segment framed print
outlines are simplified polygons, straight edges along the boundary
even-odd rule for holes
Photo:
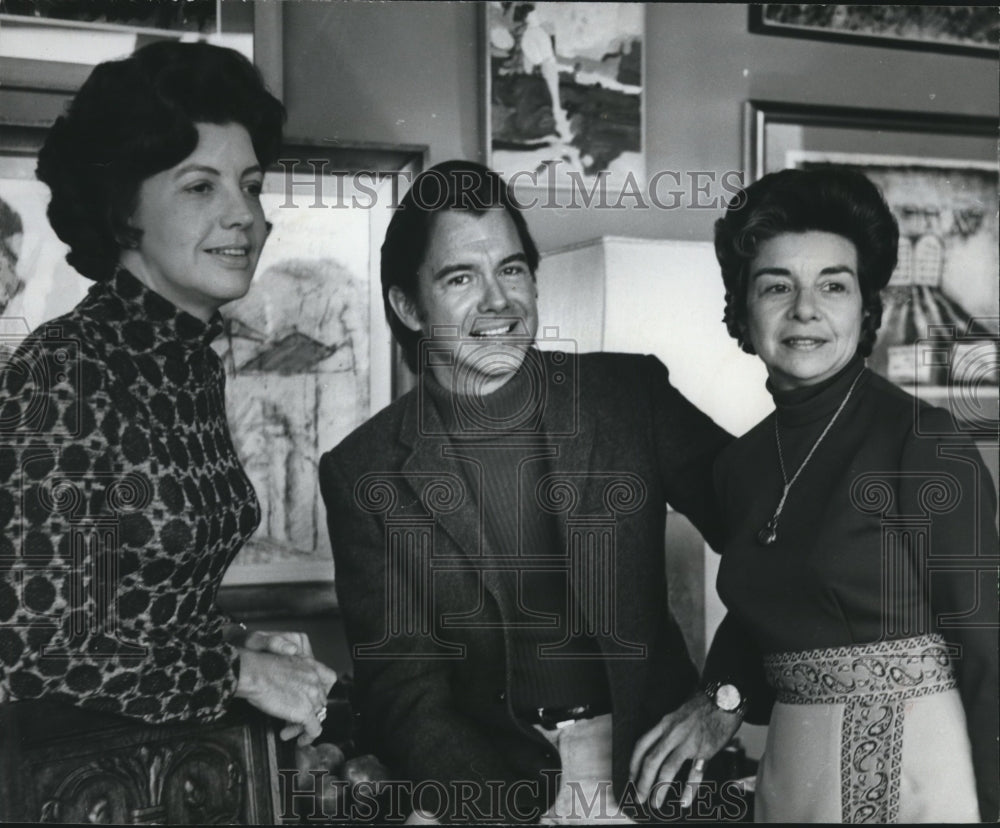
[[[45,321],[70,311],[84,296],[92,283],[80,276],[65,260],[67,249],[51,229],[46,214],[49,198],[48,188],[35,178],[36,157],[45,135],[45,129],[33,126],[0,125],[0,323],[2,327],[4,347],[16,346],[29,332]]]
[[[281,98],[281,2],[251,3],[227,2],[220,0],[185,0],[181,2],[99,3],[62,3],[27,0],[0,0],[0,73],[7,88],[63,93],[76,91],[97,63],[123,57],[149,42],[162,39],[203,40],[238,50],[258,65],[271,92]]]
[[[424,146],[320,145],[291,141],[265,177],[262,203],[271,228],[248,295],[221,308],[225,332],[214,344],[226,370],[226,401],[232,441],[262,504],[262,524],[231,565],[223,582],[226,606],[250,616],[261,611],[298,613],[327,609],[333,604],[333,562],[318,484],[318,457],[392,399],[394,353],[381,299],[379,250],[391,213],[424,163]],[[49,189],[34,177],[35,160],[46,130],[29,126],[0,126],[0,347],[13,348],[38,325],[73,308],[92,285],[65,262],[66,248],[50,228],[45,214]]]
[[[585,187],[588,193],[598,186],[620,191],[630,181],[645,182],[643,97],[644,9],[643,4],[575,2],[571,3],[489,2],[483,7],[482,42],[487,163],[515,186],[527,185],[550,188]]]
[[[996,59],[999,55],[1000,19],[994,6],[896,4],[888,5],[784,4],[752,4],[748,6],[749,30],[754,33],[835,41],[865,45],[945,52]]]
[[[262,524],[227,571],[223,587],[249,587],[250,607],[270,605],[283,594],[296,596],[286,609],[298,612],[332,600],[333,560],[318,481],[319,457],[392,400],[393,349],[382,306],[379,251],[392,211],[423,164],[424,147],[334,146],[289,141],[276,167],[266,173],[262,201],[271,229],[248,295],[221,308],[226,333],[216,343],[227,373],[227,408],[234,444],[262,505]]]
[[[1000,233],[998,227],[1000,180],[996,152],[996,120],[988,117],[870,110],[750,101],[745,112],[745,164],[749,180],[778,169],[839,167],[860,170],[880,188],[900,228],[898,264],[883,294],[883,320],[869,367],[918,396],[949,408],[962,427],[997,431],[1000,325]]]

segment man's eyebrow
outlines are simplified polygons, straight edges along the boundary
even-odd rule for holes
[[[432,274],[431,279],[435,282],[439,281],[456,272],[472,270],[476,269],[477,265],[470,263],[455,263],[443,267]],[[515,262],[518,262],[527,264],[527,256],[522,252],[517,252],[503,258],[498,264],[499,268]]]
[[[516,262],[527,264],[527,256],[522,252],[517,252],[506,257],[500,261],[499,266],[504,266]]]
[[[763,267],[752,272],[750,278],[755,279],[764,275],[788,276],[792,274],[789,269],[776,266]],[[855,274],[854,268],[845,264],[838,264],[825,267],[820,271],[820,275],[832,275],[842,273]]]
[[[433,282],[439,281],[456,272],[471,270],[475,268],[474,264],[457,263],[455,264],[447,265],[434,272],[431,277]]]

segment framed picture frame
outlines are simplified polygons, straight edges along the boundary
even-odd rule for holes
[[[950,409],[962,430],[992,434],[997,432],[1000,319],[998,200],[1000,181],[996,153],[996,119],[983,116],[819,106],[751,100],[744,111],[744,170],[748,181],[783,168],[844,167],[861,171],[880,187],[900,226],[899,262],[883,295],[883,322],[869,366],[914,395]]]
[[[631,182],[645,182],[645,12],[642,4],[501,2],[495,0],[481,4],[480,43],[485,161],[514,186],[563,190],[619,192]]]
[[[221,308],[226,332],[216,343],[227,372],[227,407],[234,444],[261,502],[262,524],[230,567],[222,586],[242,592],[244,601],[258,609],[283,600],[283,611],[303,612],[332,606],[334,569],[318,478],[319,457],[393,399],[394,354],[381,296],[379,251],[392,211],[424,163],[424,146],[332,145],[289,139],[277,164],[266,173],[262,201],[271,230],[248,295]]]
[[[748,30],[753,33],[914,50],[942,52],[961,55],[997,59],[1000,55],[998,44],[1000,25],[995,8],[984,6],[871,5],[797,4],[748,4]]]
[[[0,129],[0,322],[5,346],[15,345],[32,330],[45,321],[70,311],[84,296],[92,283],[81,276],[65,262],[66,247],[51,229],[46,214],[49,197],[48,188],[34,177],[37,154],[44,140],[46,128],[32,124],[1,124]]]
[[[220,0],[196,0],[196,3],[140,4],[135,7],[140,17],[111,21],[88,12],[79,19],[60,19],[39,15],[0,13],[0,77],[4,78],[3,91],[12,97],[11,105],[3,107],[12,122],[49,124],[71,94],[77,90],[98,62],[125,56],[146,43],[159,39],[205,40],[236,49],[254,61],[260,70],[269,89],[280,99],[283,94],[281,51],[282,37],[282,10],[280,2],[254,3],[225,3]],[[38,115],[29,119],[17,106],[26,93],[31,95],[30,104]],[[160,21],[146,9],[163,10],[168,17]],[[43,59],[38,55],[62,55],[61,60]]]
[[[427,148],[421,145],[335,144],[289,139],[278,162],[266,172],[262,201],[271,230],[248,296],[221,308],[226,331],[215,344],[227,372],[227,405],[233,442],[262,503],[262,526],[230,567],[223,584],[223,603],[243,616],[308,614],[334,609],[333,564],[317,477],[318,457],[392,399],[396,357],[382,307],[379,250],[392,211],[424,163]],[[66,248],[53,233],[45,216],[48,189],[34,178],[35,160],[46,130],[35,125],[0,125],[0,335],[10,348],[41,323],[72,309],[92,285],[64,262]]]

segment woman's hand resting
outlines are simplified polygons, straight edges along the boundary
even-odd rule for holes
[[[247,638],[244,646],[240,648],[240,674],[236,695],[268,714],[287,722],[280,735],[285,740],[298,736],[298,744],[302,746],[309,744],[320,735],[325,714],[327,697],[337,677],[335,672],[313,658],[310,644],[306,634],[291,632],[253,632]]]

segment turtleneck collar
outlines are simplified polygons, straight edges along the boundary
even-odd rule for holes
[[[519,368],[510,379],[492,393],[483,396],[458,394],[440,384],[430,371],[425,371],[422,379],[424,403],[433,405],[440,416],[447,432],[454,435],[498,436],[503,433],[537,433],[545,406],[544,362],[536,348],[529,348]]]
[[[92,289],[98,296],[102,294],[117,305],[115,315],[120,316],[127,333],[130,346],[136,349],[152,350],[163,343],[180,343],[184,348],[192,351],[208,347],[223,331],[224,325],[221,315],[216,311],[207,323],[179,308],[162,296],[149,288],[123,267],[119,267],[110,281],[100,283]]]
[[[774,401],[779,423],[791,425],[804,424],[829,415],[839,407],[855,380],[862,375],[854,392],[856,396],[870,376],[870,371],[865,367],[864,358],[856,354],[837,374],[817,384],[789,390],[779,390],[768,380],[766,386]]]

